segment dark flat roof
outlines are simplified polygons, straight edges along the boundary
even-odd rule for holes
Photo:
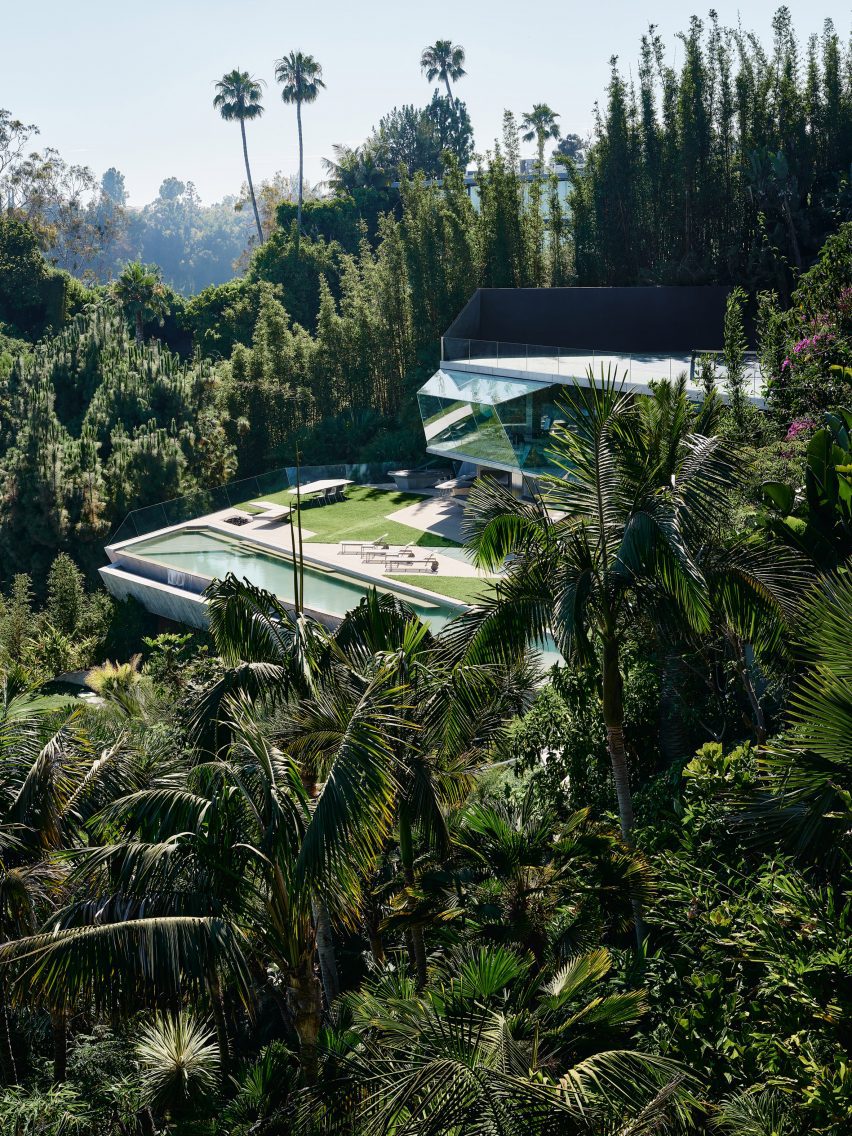
[[[475,339],[566,348],[606,350],[625,353],[670,354],[722,349],[725,307],[731,289],[725,286],[655,286],[641,287],[478,289],[445,334],[446,338]],[[746,333],[750,346],[753,342],[752,320],[747,312]]]

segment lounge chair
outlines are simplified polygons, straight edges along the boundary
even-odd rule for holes
[[[438,560],[433,556],[429,556],[420,558],[408,555],[399,555],[395,554],[386,556],[385,563],[385,570],[389,572],[402,572],[437,573],[439,568]]]
[[[363,544],[360,550],[361,561],[365,563],[374,562],[383,560],[388,551],[389,546],[386,542],[386,533],[372,542],[368,542]]]
[[[359,555],[364,549],[373,548],[378,548],[387,549],[388,545],[385,542],[386,533],[372,541],[350,540],[344,540],[340,542],[340,555]]]

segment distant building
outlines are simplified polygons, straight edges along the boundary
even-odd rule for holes
[[[571,174],[563,164],[551,161],[546,170],[548,182],[542,195],[542,212],[547,213],[550,207],[550,191],[549,178],[554,175],[557,180],[557,192],[562,208],[562,212],[567,218],[570,214],[569,194],[573,183]],[[529,185],[540,178],[536,159],[521,159],[519,165],[519,176],[522,184],[525,201],[529,199]],[[479,172],[476,167],[467,167],[464,176],[464,182],[468,195],[476,210],[480,209]],[[574,165],[578,173],[582,173],[582,161]],[[428,184],[442,184],[440,179],[436,179]],[[399,182],[393,182],[393,188],[399,188]]]

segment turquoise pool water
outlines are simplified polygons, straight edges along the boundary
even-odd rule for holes
[[[211,579],[223,579],[229,572],[277,595],[286,602],[293,602],[293,567],[290,558],[266,550],[257,545],[207,529],[185,529],[133,543],[124,550],[127,554],[151,560],[170,569],[169,582],[181,587],[180,573],[192,573]],[[334,616],[341,616],[357,605],[371,585],[366,581],[332,570],[326,571],[304,564],[305,607]],[[461,610],[437,600],[431,602],[377,583],[377,590],[395,595],[407,602],[436,633]]]

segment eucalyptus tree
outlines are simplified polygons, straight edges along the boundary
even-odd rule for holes
[[[144,342],[144,324],[154,319],[162,321],[168,311],[168,302],[160,271],[156,265],[145,265],[138,261],[127,264],[113,285],[113,295],[130,319],[134,322],[136,343],[141,346]]]
[[[661,445],[657,419],[648,415],[610,372],[567,391],[561,410],[565,425],[551,434],[551,456],[564,475],[545,475],[532,502],[518,501],[509,490],[491,481],[482,481],[471,494],[466,523],[468,543],[480,568],[506,568],[493,598],[459,620],[459,635],[467,637],[466,656],[475,662],[485,652],[523,650],[529,642],[543,642],[551,631],[566,660],[599,667],[601,702],[622,834],[626,844],[632,844],[633,806],[624,730],[622,647],[640,618],[672,624],[700,636],[711,630],[715,595],[740,630],[757,625],[768,608],[775,609],[765,578],[755,567],[764,563],[752,554],[752,570],[726,574],[724,558],[714,566],[714,584],[702,565],[703,542],[715,529],[720,503],[736,483],[736,462],[723,440],[677,428],[672,445]],[[637,937],[645,937],[642,907],[634,901]],[[782,591],[788,562],[783,563],[777,577]]]
[[[249,160],[245,126],[246,122],[260,118],[264,110],[262,103],[262,82],[251,76],[248,72],[234,69],[216,82],[216,94],[213,101],[214,108],[219,110],[221,117],[226,121],[239,121],[240,125],[246,175],[256,223],[259,243],[263,244],[263,233],[254,189]]]
[[[303,205],[304,156],[301,109],[303,103],[313,103],[325,85],[322,76],[322,67],[312,56],[301,52],[291,52],[276,62],[275,77],[282,87],[281,94],[282,102],[296,105],[299,148],[299,181],[298,192],[297,239],[301,233],[302,203]]]
[[[544,151],[546,142],[550,139],[558,141],[560,137],[560,129],[557,122],[559,115],[555,112],[545,103],[534,104],[531,111],[524,113],[521,119],[522,139],[527,142],[535,141],[537,146],[538,164],[539,174],[544,172]]]
[[[462,46],[453,44],[451,40],[442,39],[423,49],[420,62],[421,71],[425,73],[428,82],[438,81],[444,83],[449,101],[453,101],[451,82],[455,83],[466,75],[464,68],[465,52]]]

